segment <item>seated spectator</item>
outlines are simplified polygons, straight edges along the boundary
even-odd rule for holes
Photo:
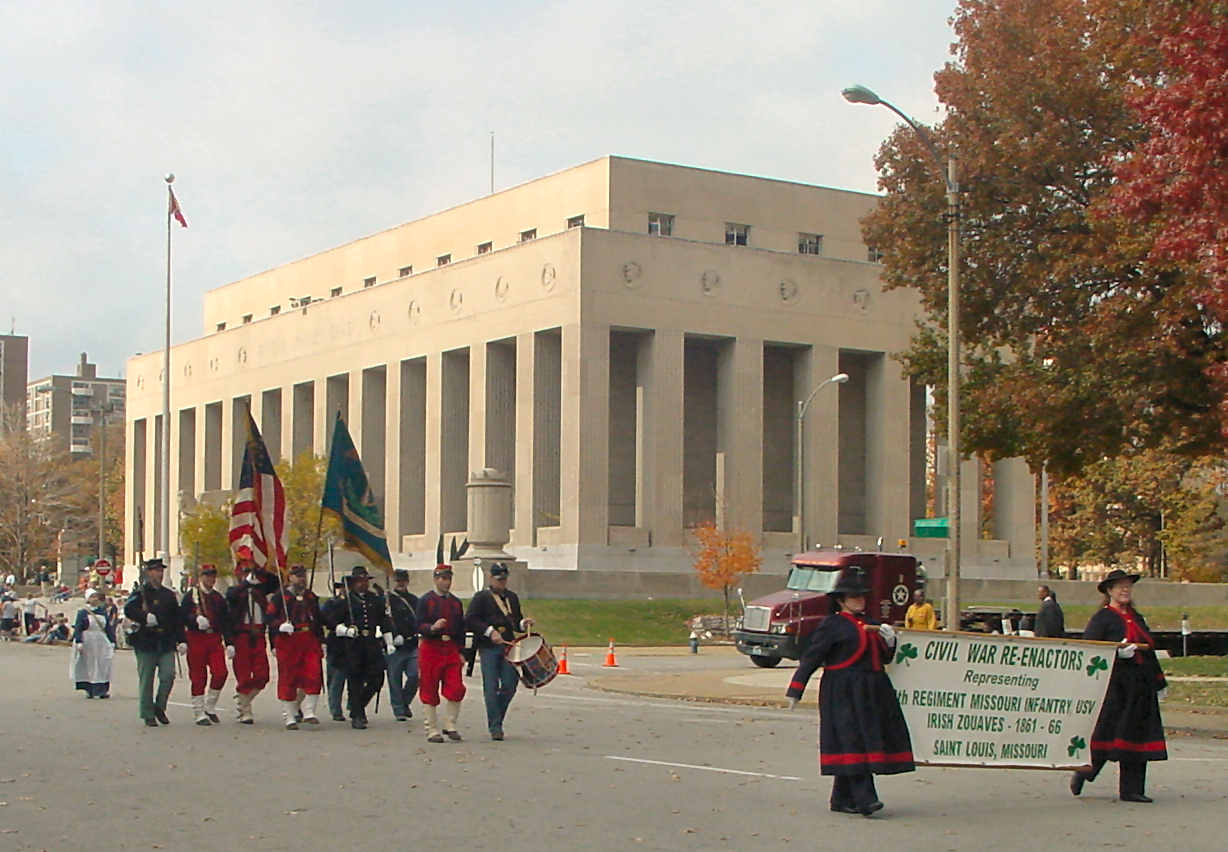
[[[71,635],[70,626],[67,621],[67,616],[61,613],[55,615],[45,623],[40,632],[33,636],[26,637],[22,641],[26,643],[48,644],[67,643]]]

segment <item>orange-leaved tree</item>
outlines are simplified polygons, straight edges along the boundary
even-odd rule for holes
[[[705,521],[692,529],[699,547],[693,565],[703,586],[722,590],[724,601],[724,616],[725,634],[729,634],[729,591],[742,576],[756,572],[762,563],[758,547],[749,532],[740,531],[729,532],[718,528],[715,523]]]

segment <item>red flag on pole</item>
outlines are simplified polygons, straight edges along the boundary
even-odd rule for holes
[[[169,197],[169,203],[168,216],[173,216],[182,226],[187,229],[188,225],[172,188],[168,185]]]

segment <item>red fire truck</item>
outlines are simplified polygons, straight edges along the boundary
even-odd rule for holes
[[[911,554],[836,550],[820,550],[796,554],[792,557],[790,573],[784,589],[745,604],[741,627],[733,633],[737,649],[760,667],[774,667],[784,658],[799,659],[813,631],[830,612],[830,599],[828,595],[845,571],[861,571],[871,590],[867,596],[866,612],[886,623],[902,623],[914,589],[924,583],[924,572]]]

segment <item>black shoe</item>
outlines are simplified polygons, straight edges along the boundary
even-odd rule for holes
[[[170,721],[163,709],[155,709],[154,713],[157,721],[164,725],[169,725]]]
[[[1072,773],[1069,785],[1070,791],[1075,797],[1080,796],[1087,778],[1083,772],[1076,771]]]
[[[97,696],[95,696],[99,699],[106,699],[110,698],[109,693],[104,693]]]
[[[408,721],[408,716],[401,714],[399,714],[394,717],[396,721],[400,722],[404,722]]]
[[[195,721],[196,726],[211,726],[212,724],[209,718],[203,717]]]
[[[305,724],[314,725],[319,725],[319,721],[318,717],[305,718],[302,720]]]
[[[155,719],[149,718],[144,720],[144,724],[149,727],[158,728],[158,723]]]
[[[240,719],[239,722],[240,724],[249,725],[254,725],[254,718],[246,718],[244,719]]]
[[[442,733],[451,740],[455,742],[462,741],[462,737],[457,731],[451,730],[443,730]]]
[[[1144,803],[1151,803],[1155,800],[1141,793],[1132,793],[1130,794],[1121,794],[1119,797],[1121,802]]]
[[[504,741],[504,733],[501,731],[497,731],[495,732],[491,732],[490,736],[493,741]],[[457,739],[459,739],[459,735],[457,735]]]
[[[846,804],[832,804],[830,808],[832,812],[850,814],[860,814],[861,812],[857,807]]]
[[[304,721],[304,718],[301,710],[296,712],[294,721],[297,723],[300,723]]]
[[[431,743],[443,743],[444,739],[443,735],[439,734],[433,734],[427,738],[427,741]]]
[[[212,724],[220,724],[220,719],[218,715],[211,713],[206,712],[206,716]]]
[[[412,720],[413,716],[412,710],[408,709],[405,712],[405,716],[407,720]]]
[[[356,717],[352,717],[350,721],[352,728],[360,730],[366,729],[368,725],[366,718]]]
[[[332,720],[338,722],[345,722],[346,718],[344,714],[340,713],[333,713],[332,716]]]
[[[877,799],[867,804],[858,808],[857,811],[867,818],[884,807],[883,803]]]

